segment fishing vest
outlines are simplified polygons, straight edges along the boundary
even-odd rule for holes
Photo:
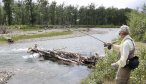
[[[135,46],[133,40],[129,38],[128,38],[126,39],[124,40],[128,40],[127,39],[132,40],[131,41],[133,45],[133,50],[130,51],[127,59],[126,64],[130,63],[129,62],[129,59],[133,58],[135,55],[134,54],[135,50]]]
[[[134,49],[133,47],[133,50],[129,51],[129,53],[126,63],[125,67],[129,62],[129,58],[130,59],[134,57],[135,47],[133,40],[129,38],[125,39],[124,41],[128,40],[128,39],[132,41]],[[120,58],[121,57],[121,53],[119,51],[118,57]]]

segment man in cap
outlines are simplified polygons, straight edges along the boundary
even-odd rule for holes
[[[133,57],[134,57],[135,45],[133,40],[130,36],[129,27],[126,25],[124,25],[120,27],[119,35],[122,40],[120,45],[117,45],[109,43],[105,43],[104,46],[107,46],[109,50],[110,49],[113,48],[117,50],[118,48],[119,50],[119,55],[120,59],[116,62],[111,64],[112,67],[118,67],[118,70],[116,76],[116,84],[127,84],[129,79],[131,70],[130,69],[129,67],[126,67],[127,62],[128,62],[127,60]]]

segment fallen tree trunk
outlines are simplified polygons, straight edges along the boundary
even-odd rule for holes
[[[30,52],[35,53],[39,53],[40,57],[43,57],[45,61],[46,60],[50,60],[54,62],[56,62],[60,64],[70,65],[73,64],[81,65],[85,65],[89,67],[95,66],[96,63],[98,58],[100,57],[96,56],[91,56],[89,57],[81,56],[81,54],[68,52],[63,51],[51,50],[53,51],[49,50],[45,51],[36,49],[31,49]]]

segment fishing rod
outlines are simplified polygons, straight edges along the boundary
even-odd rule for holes
[[[103,41],[98,38],[86,33],[79,31],[79,32],[87,35],[103,43],[105,44],[107,43]]]
[[[86,33],[79,31],[79,32],[89,36],[105,44],[107,43],[103,41],[98,38]],[[70,31],[72,30],[66,29]]]

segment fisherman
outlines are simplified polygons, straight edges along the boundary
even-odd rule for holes
[[[109,49],[110,49],[112,48],[117,50],[118,48],[119,52],[119,55],[120,59],[116,62],[111,64],[112,67],[117,68],[118,68],[117,74],[116,75],[116,79],[115,77],[116,81],[116,84],[128,84],[128,79],[129,81],[131,69],[130,68],[126,66],[127,62],[127,59],[134,57],[135,48],[135,44],[133,40],[130,36],[129,27],[126,25],[124,25],[120,27],[119,35],[122,40],[120,45],[117,45],[109,43],[105,43],[104,46],[105,46]]]

